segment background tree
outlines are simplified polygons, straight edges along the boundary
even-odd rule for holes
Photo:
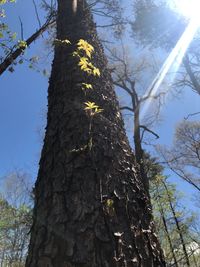
[[[166,261],[169,266],[198,266],[199,253],[198,234],[196,234],[192,227],[193,224],[197,219],[194,214],[189,214],[182,208],[180,204],[181,196],[177,190],[175,185],[169,182],[166,177],[158,174],[157,176],[152,177],[150,185],[150,189],[151,197],[156,225],[157,232],[163,249],[165,254]]]
[[[182,35],[188,26],[189,20],[180,15],[176,10],[172,10],[169,5],[167,1],[145,1],[147,0],[137,1],[134,2],[134,9],[135,19],[132,23],[133,36],[137,39],[139,43],[145,46],[150,46],[154,48],[161,48],[167,51],[171,51],[175,46]],[[199,32],[198,29],[186,52],[183,58],[182,63],[183,69],[182,67],[176,76],[177,78],[174,83],[174,88],[181,87],[189,87],[198,94],[200,94],[199,75],[199,51],[198,47],[199,39]]]
[[[28,176],[18,172],[14,172],[3,178],[1,182],[0,205],[0,266],[3,267],[5,266],[10,267],[21,267],[25,265],[25,262],[29,240],[29,233],[32,220],[32,201],[30,198],[30,189],[28,181]]]
[[[170,150],[160,148],[159,151],[164,160],[164,164],[168,167],[181,178],[188,183],[193,186],[200,192],[200,179],[199,175],[200,161],[200,123],[197,121],[185,121],[180,122],[177,127],[174,140],[174,144]]]
[[[154,123],[145,122],[143,117],[141,125],[141,108],[144,103],[150,100],[155,104],[157,100],[157,104],[155,110],[154,121],[158,118],[157,115],[161,106],[162,100],[168,92],[168,88],[163,88],[155,93],[153,85],[148,92],[148,94],[144,94],[144,88],[148,86],[148,85],[142,87],[139,78],[142,72],[142,77],[144,77],[146,68],[150,71],[151,66],[150,59],[142,59],[140,63],[132,65],[136,60],[130,56],[130,52],[127,47],[124,46],[122,41],[119,49],[107,47],[108,54],[111,69],[113,73],[114,84],[116,85],[117,90],[122,89],[125,93],[125,104],[122,97],[121,109],[124,111],[125,115],[133,116],[133,123],[129,123],[133,126],[134,131],[129,134],[134,136],[133,146],[135,150],[137,165],[142,176],[146,181],[147,186],[150,180],[151,189],[153,187],[152,183],[156,182],[152,178],[153,176],[154,178],[164,170],[160,165],[158,169],[155,169],[155,165],[152,161],[151,157],[145,152],[143,146],[144,134],[149,133],[157,138],[160,138],[152,129]],[[194,250],[190,250],[190,244],[192,244],[192,237],[193,233],[191,229],[191,223],[192,217],[185,219],[183,213],[176,214],[174,206],[177,206],[175,194],[177,194],[175,187],[169,192],[168,187],[163,180],[162,185],[166,199],[163,198],[160,194],[160,188],[157,187],[157,195],[151,194],[153,206],[153,210],[156,211],[159,206],[159,212],[158,216],[155,216],[156,222],[159,226],[160,238],[163,250],[167,252],[167,263],[177,266],[187,265],[188,266],[195,264],[196,258],[193,253],[198,252],[198,245]],[[167,198],[168,208],[168,212],[165,206],[166,200]],[[169,215],[173,217],[173,221],[168,219]],[[147,18],[143,16],[140,18],[144,20]],[[189,229],[187,231],[182,229],[184,227]],[[170,196],[171,193],[173,196],[173,202]],[[147,25],[152,28],[152,23]],[[182,222],[180,226],[179,220]],[[173,185],[169,184],[170,188]],[[185,238],[187,241],[185,244]]]

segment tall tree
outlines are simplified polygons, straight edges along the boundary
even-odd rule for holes
[[[154,212],[154,216],[156,223],[157,232],[160,239],[163,250],[164,250],[167,264],[171,266],[196,266],[194,262],[197,259],[195,254],[199,253],[198,238],[195,232],[192,228],[192,224],[196,221],[194,214],[190,214],[186,213],[184,209],[181,208],[180,203],[181,197],[175,185],[166,180],[168,178],[160,174],[151,177],[150,189],[152,204]]]
[[[85,266],[89,267],[102,266],[165,266],[161,250],[154,232],[150,204],[140,178],[135,171],[134,164],[134,157],[128,143],[112,84],[111,76],[107,68],[107,63],[101,46],[98,40],[95,28],[87,3],[83,0],[58,0],[57,29],[57,39],[59,44],[55,48],[55,54],[49,86],[48,108],[49,106],[45,140],[40,163],[40,167],[35,189],[35,197],[34,220],[31,232],[31,239],[26,267],[69,266],[74,267]],[[77,44],[81,40],[85,40],[93,46],[95,51],[92,64],[97,65],[101,72],[100,77],[87,74],[80,69],[77,57],[73,57],[72,53],[77,50]],[[104,110],[97,114],[90,109],[84,108],[85,100],[98,106]],[[83,91],[81,86],[84,82],[93,86],[93,90]],[[71,45],[66,45],[67,39],[71,40]]]
[[[25,265],[25,263],[27,252],[29,240],[29,232],[32,220],[32,211],[30,195],[30,185],[28,182],[29,177],[25,174],[18,172],[14,172],[4,177],[1,177],[0,182],[0,248],[0,266],[3,267],[7,266],[10,267],[21,267]]]

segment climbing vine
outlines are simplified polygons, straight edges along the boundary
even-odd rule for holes
[[[99,77],[101,75],[100,72],[99,68],[93,65],[91,61],[93,52],[94,52],[94,47],[85,40],[81,39],[77,42],[77,48],[72,54],[72,56],[77,58],[78,60],[78,65],[81,71],[85,72],[88,76],[95,76]],[[84,103],[84,109],[89,117],[90,117],[89,130],[89,139],[88,144],[81,148],[77,149],[74,149],[70,152],[79,152],[84,150],[88,147],[91,151],[92,145],[92,121],[94,116],[102,112],[104,110],[98,106],[95,102],[87,101],[87,99]],[[88,90],[92,90],[94,89],[93,85],[87,82],[87,81],[81,83],[81,88],[84,92],[86,96]],[[55,39],[55,45],[71,45],[71,42],[67,39],[63,40]]]

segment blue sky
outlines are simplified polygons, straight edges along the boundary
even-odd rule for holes
[[[14,169],[21,169],[30,173],[32,180],[37,176],[38,162],[40,155],[41,141],[37,130],[42,128],[45,122],[45,112],[47,104],[47,95],[48,79],[42,75],[42,74],[28,68],[28,64],[26,64],[17,65],[13,73],[6,71],[0,78],[0,123],[1,127],[0,136],[0,176],[3,176]],[[26,39],[31,34],[38,28],[38,26],[33,7],[32,1],[22,0],[18,0],[16,4],[8,4],[6,11],[7,18],[4,20],[8,21],[11,30],[18,33],[20,39],[20,28],[19,15],[23,23],[24,38]],[[28,58],[34,55],[41,54],[42,49],[44,46],[43,40],[40,41],[33,44],[30,49],[27,50],[25,56]]]
[[[16,66],[14,73],[6,72],[0,77],[0,128],[0,177],[1,177],[16,169],[22,170],[30,174],[32,181],[36,178],[41,147],[41,137],[38,133],[38,129],[42,131],[45,121],[45,113],[47,105],[47,98],[48,78],[37,72],[28,68],[26,64]],[[200,97],[187,88],[182,95],[177,99],[169,97],[165,106],[163,106],[161,114],[162,121],[155,129],[160,138],[157,142],[160,144],[171,145],[173,138],[173,134],[177,123],[190,113],[198,112],[200,105]],[[12,31],[20,32],[19,15],[23,21],[24,37],[26,38],[35,31],[38,26],[33,7],[32,1],[22,0],[18,0],[16,4],[8,4],[7,16]],[[27,57],[40,54],[44,47],[44,41],[40,40],[31,46],[26,52]],[[193,195],[193,190],[180,180],[178,180],[179,188],[184,190],[189,198]],[[196,116],[195,119],[200,119],[200,116]],[[192,204],[188,202],[188,207]],[[41,11],[41,19],[43,14]]]

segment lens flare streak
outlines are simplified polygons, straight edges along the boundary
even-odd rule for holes
[[[165,78],[166,75],[171,69],[173,74],[169,77],[170,81],[173,81],[175,77],[176,73],[179,68],[187,49],[195,34],[199,26],[199,22],[198,24],[196,20],[191,20],[186,28],[184,32],[166,60],[160,70],[147,90],[144,96],[145,98],[148,97],[148,100],[146,100],[142,108],[141,117],[142,120],[145,116],[152,103],[153,99],[152,97],[159,93],[160,86]]]

